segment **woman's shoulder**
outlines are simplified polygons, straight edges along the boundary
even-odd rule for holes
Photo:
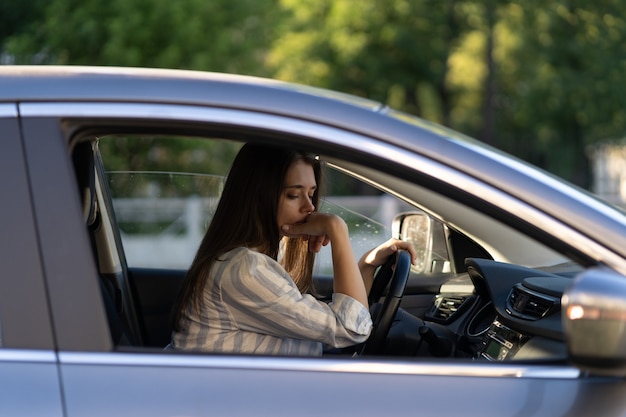
[[[277,264],[277,262],[270,257],[254,249],[246,247],[237,247],[223,254],[219,259],[227,262],[248,263],[252,263],[256,264],[260,263],[265,264]]]
[[[233,276],[237,277],[237,281],[245,280],[253,276],[255,282],[261,282],[263,278],[269,279],[273,276],[285,277],[289,275],[280,264],[270,257],[253,249],[245,247],[238,247],[227,252],[220,257],[219,261],[214,264],[214,274],[221,283],[228,276],[231,281]]]

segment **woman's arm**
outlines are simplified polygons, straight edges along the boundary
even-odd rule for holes
[[[368,307],[367,293],[349,238],[348,228],[344,221],[339,217],[335,217],[331,224],[333,229],[329,234],[331,245],[334,281],[334,292],[348,295],[357,300],[366,307]]]
[[[330,241],[333,266],[334,282],[334,292],[347,295],[357,300],[366,307],[368,307],[367,294],[362,276],[350,243],[348,228],[344,221],[338,216],[324,213],[314,212],[307,219],[305,223],[283,227],[283,233],[289,236],[309,239],[311,250],[316,251],[321,242],[326,243]]]

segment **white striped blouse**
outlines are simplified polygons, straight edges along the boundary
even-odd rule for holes
[[[310,356],[322,355],[324,345],[339,348],[361,343],[369,336],[372,326],[372,322],[369,311],[355,299],[343,294],[335,293],[331,302],[327,304],[316,299],[311,294],[302,294],[284,268],[272,258],[253,250],[242,247],[229,252],[213,265],[204,292],[200,314],[190,307],[181,319],[180,331],[173,333],[171,347],[177,349],[235,353]]]

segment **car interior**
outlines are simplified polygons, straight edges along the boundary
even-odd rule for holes
[[[584,267],[537,239],[540,233],[506,218],[493,207],[482,207],[471,199],[472,190],[454,191],[424,177],[421,181],[354,160],[341,149],[314,149],[336,182],[333,186],[340,191],[342,187],[363,192],[363,214],[334,203],[349,201],[345,197],[328,198],[328,208],[351,218],[351,232],[371,235],[355,251],[368,249],[392,236],[412,241],[423,261],[411,268],[400,255],[379,271],[370,299],[373,317],[382,330],[363,346],[328,351],[327,356],[354,355],[413,358],[433,357],[491,361],[516,360],[565,361],[566,353],[560,310],[560,297],[574,275]],[[271,140],[259,133],[255,138],[241,132],[211,132],[211,136],[185,132],[193,140],[173,150],[157,147],[157,136],[176,143],[178,132],[166,133],[149,129],[140,132],[116,128],[97,133],[83,132],[73,140],[72,155],[85,225],[90,238],[115,350],[137,350],[162,351],[170,340],[170,315],[173,302],[186,271],[185,266],[195,254],[193,246],[179,245],[181,264],[169,266],[156,262],[158,255],[147,242],[158,240],[165,229],[171,242],[190,232],[188,224],[180,224],[182,214],[168,214],[163,200],[203,200],[201,205],[185,205],[182,210],[192,210],[205,228],[219,196],[220,185],[239,146],[246,140]],[[321,300],[328,300],[332,289],[332,271],[320,267],[315,276],[313,294]],[[183,172],[185,179],[166,186],[159,178],[173,178],[178,167],[169,159],[186,160],[186,167],[221,166],[219,172]],[[364,204],[382,195],[393,200],[393,210],[374,220],[381,206],[373,208]],[[193,143],[212,142],[226,145],[195,149]],[[142,163],[149,160],[170,161],[147,169]],[[203,231],[202,226],[192,233],[197,242]],[[141,199],[151,204],[142,206]]]

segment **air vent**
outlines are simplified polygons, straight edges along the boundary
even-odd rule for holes
[[[435,300],[429,315],[431,318],[441,322],[448,322],[452,320],[454,316],[463,306],[468,297],[465,295],[438,295]]]
[[[522,284],[517,284],[511,291],[507,300],[507,312],[514,316],[529,320],[537,320],[546,316],[559,307],[560,303],[559,299],[543,294],[537,293],[526,288]]]

